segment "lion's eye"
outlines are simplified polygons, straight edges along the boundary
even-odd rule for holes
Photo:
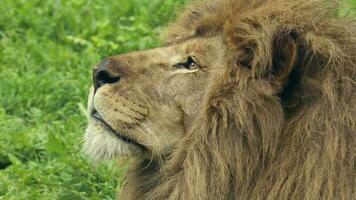
[[[199,68],[199,65],[196,58],[194,56],[190,56],[186,59],[188,60],[185,62],[178,63],[173,66],[180,69],[184,68],[185,69],[191,70],[194,70]]]

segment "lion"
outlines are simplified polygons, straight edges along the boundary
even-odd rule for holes
[[[192,2],[183,9],[177,20],[171,23],[163,34],[163,45],[156,48],[108,57],[93,68],[93,82],[88,101],[89,124],[85,136],[85,151],[94,162],[121,157],[132,159],[119,199],[140,200],[152,200],[174,199],[193,200],[234,199],[352,199],[356,196],[355,143],[355,106],[356,28],[354,20],[336,16],[339,4],[334,1],[316,0],[210,0]]]

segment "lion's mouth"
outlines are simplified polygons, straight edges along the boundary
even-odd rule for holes
[[[136,146],[142,150],[147,150],[147,148],[143,145],[139,143],[135,140],[127,137],[114,130],[103,118],[96,109],[93,109],[92,113],[91,111],[91,116],[97,121],[109,132],[119,139],[127,143],[132,144]]]

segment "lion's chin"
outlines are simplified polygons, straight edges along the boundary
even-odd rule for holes
[[[94,121],[90,121],[88,126],[86,130],[84,141],[84,147],[83,149],[84,153],[88,155],[90,159],[94,162],[101,162],[99,161],[114,159],[120,157],[131,157],[144,156],[144,151],[135,145],[126,142],[118,138],[112,133],[106,129],[100,124]]]

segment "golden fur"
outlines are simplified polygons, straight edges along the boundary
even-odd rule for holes
[[[155,154],[153,159],[138,157],[127,174],[127,182],[121,194],[121,199],[149,199],[153,200],[168,199],[200,200],[225,199],[353,199],[356,195],[356,172],[355,168],[356,144],[355,131],[356,103],[355,97],[356,37],[356,27],[353,21],[335,17],[338,4],[319,0],[215,0],[195,2],[185,8],[177,21],[170,25],[164,35],[166,46],[173,47],[194,39],[223,41],[217,61],[222,67],[212,70],[203,92],[199,94],[201,98],[193,99],[195,104],[202,104],[194,112],[195,117],[186,121],[183,129],[165,151],[159,155]],[[179,105],[186,114],[189,109],[186,102]],[[213,57],[215,53],[208,50],[207,54]]]

